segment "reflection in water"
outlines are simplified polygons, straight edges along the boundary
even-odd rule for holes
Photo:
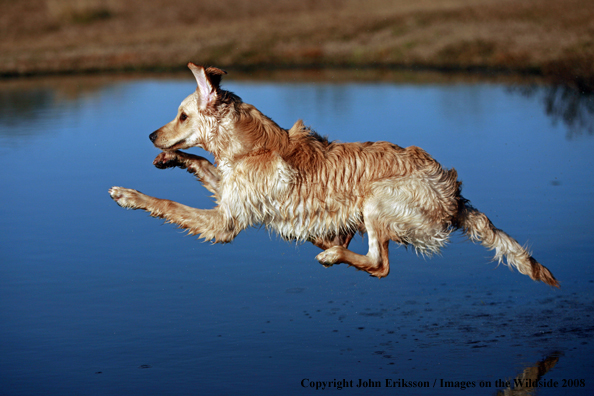
[[[531,366],[526,367],[513,381],[509,381],[508,388],[497,392],[497,396],[526,396],[533,395],[543,382],[541,378],[553,368],[560,359],[561,353],[552,353],[551,355]]]
[[[29,122],[33,119],[39,117],[44,113],[40,110],[51,108],[55,98],[55,90],[49,89],[28,89],[10,88],[8,89],[0,89],[0,124],[10,127]],[[11,133],[11,128],[3,128],[2,131],[9,134]]]
[[[82,98],[97,95],[109,85],[113,85],[113,80],[106,81],[102,78],[80,77],[78,78],[52,79],[39,84],[14,84],[0,86],[0,123],[10,128],[1,128],[0,132],[9,138],[12,133],[12,127],[29,123],[46,111],[58,106],[76,102]],[[582,93],[574,89],[564,86],[528,86],[518,85],[508,89],[512,93],[518,93],[525,97],[542,101],[545,114],[550,117],[554,126],[560,123],[566,126],[568,140],[583,135],[594,135],[594,94]],[[312,111],[322,109],[321,113],[331,105],[333,110],[340,109],[348,109],[350,103],[345,93],[344,85],[317,84],[316,95],[312,102]],[[292,101],[309,102],[312,98],[303,96],[311,92],[309,87],[302,90],[292,89]],[[478,102],[472,98],[463,104],[468,106]],[[457,89],[455,84],[448,89],[451,91]],[[449,105],[454,106],[458,102],[454,102]]]
[[[562,86],[530,87],[522,86],[509,89],[513,92],[518,92],[524,96],[531,98],[537,98],[542,99],[545,109],[545,114],[551,118],[554,125],[560,122],[567,127],[567,138],[570,139],[585,134],[590,135],[594,135],[594,93],[583,93],[570,87]]]
[[[12,145],[21,143],[22,138],[26,136],[35,136],[44,134],[48,132],[45,128],[26,128],[33,125],[39,120],[44,120],[48,118],[57,119],[65,117],[64,113],[72,110],[76,111],[83,99],[91,100],[96,99],[111,88],[118,87],[121,83],[130,81],[132,78],[120,78],[112,76],[76,76],[74,77],[60,77],[44,79],[34,79],[11,80],[0,82],[0,138],[8,138],[7,143]]]

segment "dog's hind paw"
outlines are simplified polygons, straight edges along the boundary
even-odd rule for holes
[[[108,191],[112,199],[120,206],[124,208],[138,209],[137,203],[138,197],[142,194],[135,190],[125,188],[121,187],[112,187]]]
[[[320,253],[316,256],[316,260],[318,260],[323,266],[327,268],[331,266],[340,262],[341,255],[340,252],[342,247],[338,246],[333,247],[328,249]]]

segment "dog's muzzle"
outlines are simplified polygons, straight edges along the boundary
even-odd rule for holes
[[[149,139],[154,143],[158,136],[158,131],[156,131],[154,132],[149,135]]]

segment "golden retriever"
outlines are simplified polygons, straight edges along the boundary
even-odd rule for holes
[[[558,283],[549,270],[540,264],[515,240],[494,226],[485,215],[470,205],[461,194],[461,184],[454,169],[446,170],[425,151],[415,146],[405,148],[386,142],[344,143],[329,142],[299,122],[287,131],[232,93],[221,89],[220,84],[224,71],[212,67],[206,68],[189,63],[189,67],[197,81],[197,89],[182,102],[174,120],[149,135],[156,148],[163,150],[153,162],[158,168],[181,167],[194,174],[214,196],[217,204],[215,208],[207,210],[193,208],[168,200],[151,197],[131,189],[114,187],[109,190],[111,196],[121,207],[146,210],[153,216],[163,218],[205,239],[223,243],[232,241],[240,231],[255,225],[264,225],[288,240],[309,241],[323,250],[316,258],[324,266],[345,263],[379,278],[387,276],[389,272],[388,242],[414,246],[419,253],[430,255],[445,245],[451,232],[460,228],[471,239],[495,251],[495,259],[501,262],[505,255],[508,265],[535,279],[557,287]],[[362,255],[350,251],[347,247],[356,232],[368,234],[369,253]],[[178,150],[199,147],[214,154],[216,166],[204,158]]]

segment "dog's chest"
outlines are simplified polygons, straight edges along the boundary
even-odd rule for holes
[[[253,159],[245,160],[235,164],[222,163],[218,166],[222,176],[221,206],[236,220],[240,219],[250,225],[263,222],[279,216],[281,206],[289,199],[290,191],[296,177],[296,172],[279,157],[266,161],[257,161]]]

